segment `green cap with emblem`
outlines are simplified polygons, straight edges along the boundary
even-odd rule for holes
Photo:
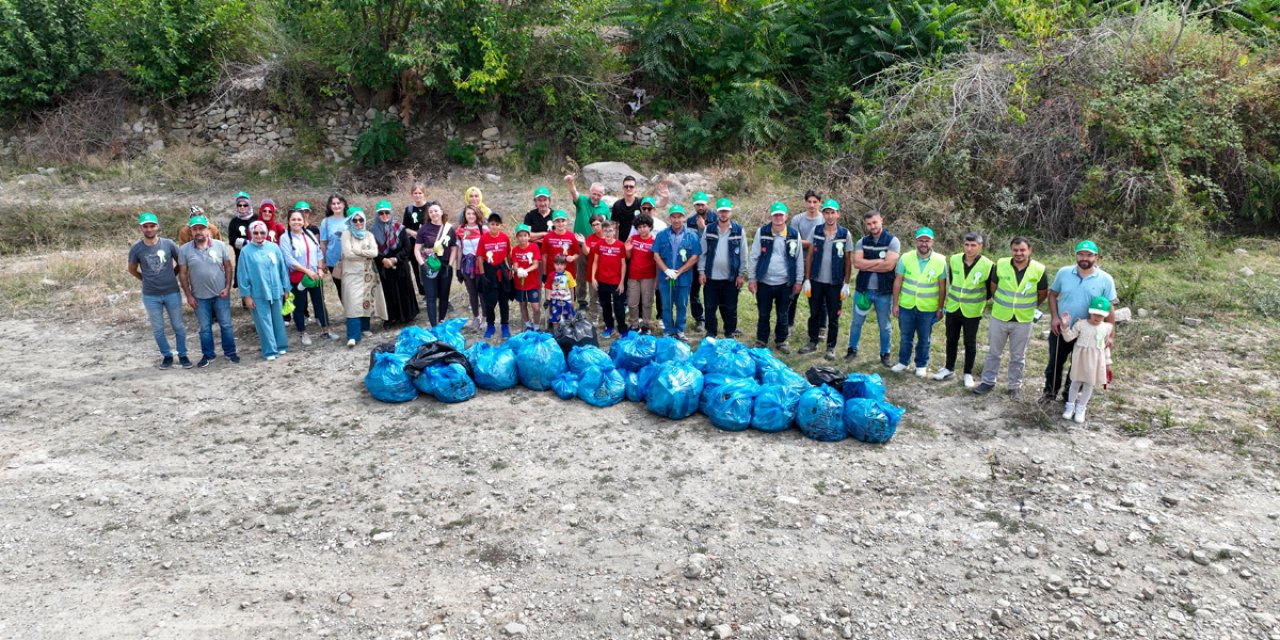
[[[672,204],[668,210],[668,216],[676,215],[685,216],[686,213],[683,207],[679,204]]]
[[[1111,310],[1111,303],[1106,297],[1098,296],[1092,299],[1089,305],[1089,314],[1094,315],[1101,315],[1105,316],[1109,314]]]
[[[552,212],[551,217],[552,220],[565,219],[568,217],[566,212],[562,210],[557,209]]]
[[[353,216],[358,213],[362,216],[366,216],[362,208],[353,206],[347,210],[347,218],[351,218]]]
[[[158,220],[154,213],[148,212],[144,212],[139,215],[138,223],[139,225],[152,224],[158,224]]]
[[[692,202],[694,205],[701,204],[708,204],[710,201],[710,197],[707,193],[703,192],[697,192],[694,196]]]
[[[310,211],[311,207],[308,202],[304,201],[298,201],[293,207],[295,211]]]
[[[838,202],[834,199],[827,199],[823,204],[821,208],[824,210],[827,209],[831,209],[835,211],[840,211],[840,206]]]
[[[932,229],[928,227],[922,227],[918,229],[915,235],[916,238],[927,237],[934,240],[934,233]]]
[[[392,207],[391,202],[384,200],[377,202],[375,208],[375,212],[379,213],[383,211],[392,211]]]
[[[525,224],[520,224],[515,227],[515,232],[517,235],[523,232],[526,233],[531,233],[531,227]]]
[[[722,210],[733,210],[733,205],[730,199],[726,198],[721,198],[716,201],[715,207],[717,211]]]
[[[640,203],[642,207],[646,205],[656,207],[656,199],[651,196],[647,196],[642,199]]]
[[[202,216],[192,216],[189,221],[189,226],[194,228],[200,226],[208,228],[208,222],[206,217]]]
[[[1076,245],[1075,250],[1077,252],[1087,251],[1096,255],[1099,255],[1099,250],[1097,245],[1092,240],[1083,240]]]
[[[780,214],[785,215],[788,213],[788,209],[785,203],[779,201],[773,203],[770,207],[769,211],[771,215],[775,215]]]
[[[540,197],[545,197],[550,198],[551,196],[549,189],[545,186],[540,186],[535,189],[533,196],[535,200]]]

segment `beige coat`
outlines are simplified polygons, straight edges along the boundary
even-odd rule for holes
[[[1069,379],[1074,382],[1081,382],[1099,387],[1107,383],[1106,372],[1110,359],[1110,352],[1105,343],[1113,328],[1112,324],[1104,322],[1096,326],[1089,323],[1087,319],[1078,319],[1071,327],[1064,327],[1062,334],[1065,340],[1075,340]]]
[[[373,265],[373,259],[378,255],[378,247],[372,234],[367,233],[363,240],[357,240],[348,229],[342,234],[342,297],[345,316],[349,318],[366,317],[376,317],[386,321],[387,312],[379,278]]]

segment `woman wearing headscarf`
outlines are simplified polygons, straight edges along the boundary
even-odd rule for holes
[[[366,219],[363,210],[353,207],[347,220],[348,224],[341,238],[342,301],[346,318],[348,347],[354,347],[363,336],[371,336],[370,317],[375,316],[385,320],[387,313],[379,279],[373,265],[378,254],[378,246],[372,233],[366,230]]]
[[[375,220],[368,229],[377,244],[378,252],[375,258],[374,265],[378,273],[386,303],[386,324],[395,325],[412,321],[420,311],[413,282],[416,265],[407,232],[403,226],[392,218],[392,205],[386,200],[377,202]]]
[[[275,204],[271,198],[264,198],[260,204],[258,211],[258,220],[264,222],[268,231],[268,241],[275,243],[279,243],[281,237],[286,231],[285,225],[277,220],[277,209]]]
[[[229,221],[227,233],[228,243],[232,246],[237,262],[242,250],[250,241],[249,225],[257,219],[253,211],[250,197],[247,192],[242,191],[235,194],[235,213]],[[238,282],[238,272],[234,279]],[[238,283],[233,282],[233,286]]]
[[[306,214],[310,206],[300,201],[289,215],[289,227],[281,239],[280,246],[289,270],[290,283],[295,295],[295,309],[293,319],[304,346],[311,346],[311,340],[305,330],[306,318],[309,307],[313,310],[317,322],[322,330],[328,330],[329,323],[323,297],[324,259],[320,250],[318,238],[313,227],[306,227]],[[330,340],[336,340],[338,336],[329,330],[327,334]]]
[[[275,360],[277,356],[287,353],[288,344],[282,309],[282,305],[289,292],[289,277],[284,257],[278,245],[267,241],[267,225],[261,221],[254,221],[249,227],[251,241],[243,248],[236,270],[239,290],[243,305],[251,312],[264,358],[268,361]]]
[[[471,186],[464,191],[464,207],[469,206],[473,207],[479,212],[481,220],[487,221],[488,217],[492,212],[483,201],[483,193],[479,187]],[[461,211],[458,218],[461,219]]]
[[[347,227],[348,202],[341,194],[334,193],[326,200],[325,213],[326,217],[321,223],[318,236],[327,267],[332,277],[340,302],[343,298],[341,270],[340,266],[342,259],[341,238]]]

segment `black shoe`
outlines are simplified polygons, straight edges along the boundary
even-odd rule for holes
[[[215,356],[205,356],[200,359],[196,365],[199,368],[204,368],[208,367],[211,362],[217,357]]]
[[[732,337],[736,339],[741,337],[743,336],[743,332],[739,329],[735,329],[732,333]]]
[[[994,385],[988,384],[984,382],[981,383],[972,390],[973,393],[977,395],[986,395],[994,389]]]
[[[237,364],[240,362],[240,357],[236,354],[230,354],[226,356],[232,363]]]
[[[768,345],[766,341],[756,340],[753,345],[753,348],[767,348]]]
[[[880,354],[880,360],[883,366],[889,368],[893,367],[893,363],[888,353]]]
[[[826,351],[825,355],[825,359],[829,361],[834,361],[836,357],[835,351],[835,347],[829,347]]]
[[[786,342],[780,342],[776,344],[776,350],[780,353],[787,355],[791,354],[791,350]]]
[[[161,370],[167,370],[172,368],[174,360],[172,356],[167,356],[163,358],[163,359],[158,368]]]
[[[858,351],[851,347],[847,349],[843,359],[847,362],[851,362],[856,358]]]
[[[179,363],[183,369],[190,369],[195,366],[187,356],[179,356]]]
[[[817,350],[817,342],[808,342],[802,347],[798,351],[799,354],[806,354],[811,353]]]

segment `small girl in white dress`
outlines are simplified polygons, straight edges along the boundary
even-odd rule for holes
[[[1107,372],[1111,354],[1106,342],[1114,330],[1113,324],[1104,321],[1111,309],[1111,302],[1104,297],[1094,297],[1090,304],[1088,317],[1076,320],[1074,324],[1067,326],[1071,318],[1065,311],[1061,316],[1064,327],[1063,339],[1075,341],[1071,364],[1068,400],[1064,408],[1063,419],[1073,419],[1078,425],[1085,422],[1086,408],[1095,388],[1108,383]]]

